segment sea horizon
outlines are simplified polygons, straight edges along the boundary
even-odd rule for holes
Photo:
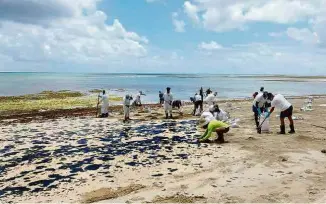
[[[106,89],[111,95],[123,96],[127,94],[137,95],[138,91],[142,91],[147,95],[143,97],[143,102],[152,102],[158,100],[158,91],[165,91],[166,87],[171,87],[175,98],[181,100],[187,100],[200,90],[201,86],[205,90],[209,88],[217,92],[219,98],[243,98],[250,97],[254,91],[258,91],[263,86],[265,90],[275,93],[281,93],[287,96],[298,96],[316,94],[326,94],[325,78],[321,77],[311,76],[262,75],[224,74],[196,74],[146,73],[91,73],[31,72],[0,72],[0,96],[13,96],[39,93],[43,91],[55,91],[64,90],[79,91],[88,94],[90,90],[97,89]]]
[[[112,75],[203,75],[224,76],[260,76],[265,77],[263,76],[276,77],[322,77],[320,78],[326,77],[326,73],[325,75],[318,75],[298,74],[261,74],[249,73],[245,74],[227,73],[181,73],[161,72],[157,73],[153,72],[55,72],[27,71],[0,71],[0,74],[5,74],[14,73],[18,74],[19,72],[20,74],[27,73],[31,73],[38,74],[36,73],[43,74],[92,74],[99,75],[97,74]]]

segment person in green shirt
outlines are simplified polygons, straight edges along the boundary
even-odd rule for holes
[[[215,120],[215,119],[208,122],[207,120],[202,123],[201,126],[204,128],[208,127],[207,128],[204,134],[199,138],[199,142],[208,142],[213,132],[216,132],[218,136],[217,141],[221,143],[225,143],[226,142],[224,139],[224,133],[226,133],[230,131],[229,125],[221,121]]]

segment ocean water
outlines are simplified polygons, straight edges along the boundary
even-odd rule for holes
[[[158,99],[158,91],[165,91],[166,86],[170,87],[175,99],[187,100],[197,92],[199,92],[200,86],[205,90],[210,87],[213,91],[218,91],[219,98],[240,98],[251,97],[252,93],[259,90],[260,86],[264,86],[266,91],[287,95],[296,96],[314,94],[326,94],[326,82],[302,82],[280,81],[267,81],[262,77],[255,77],[235,75],[198,75],[176,74],[86,74],[58,73],[0,73],[0,95],[5,96],[38,93],[45,90],[51,90],[55,91],[62,90],[70,90],[86,92],[92,89],[107,89],[111,94],[124,95],[127,93],[134,95],[140,90],[147,94],[142,100],[148,102],[156,102]],[[124,89],[124,92],[117,91],[117,89]]]

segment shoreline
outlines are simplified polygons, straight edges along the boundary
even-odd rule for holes
[[[10,111],[2,112],[0,115],[0,124],[4,124],[4,125],[8,124],[17,123],[28,123],[34,121],[38,121],[51,120],[61,118],[81,117],[90,116],[95,116],[97,112],[96,108],[96,104],[92,105],[94,106],[88,107],[65,108],[63,109],[53,109],[49,110],[39,109],[26,111],[22,110]],[[254,99],[247,97],[249,98],[220,99],[218,99],[217,102],[218,104],[222,104],[234,102],[249,102]],[[109,106],[109,111],[112,115],[110,117],[117,118],[114,116],[123,112],[122,104],[117,104]],[[305,99],[311,96],[315,98],[315,99],[326,98],[326,94],[324,95],[320,94],[316,95],[290,96],[285,97],[290,100],[297,99]],[[154,109],[161,108],[163,111],[163,106],[157,103],[146,103],[142,105],[143,108],[148,107]],[[189,101],[185,101],[185,107],[192,107],[193,103]],[[139,110],[139,107],[137,107],[133,110]],[[192,116],[189,112],[187,116]]]

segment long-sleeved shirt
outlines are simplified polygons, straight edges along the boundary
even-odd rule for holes
[[[168,104],[171,104],[172,106],[173,96],[171,93],[165,93],[164,96],[164,102]]]

